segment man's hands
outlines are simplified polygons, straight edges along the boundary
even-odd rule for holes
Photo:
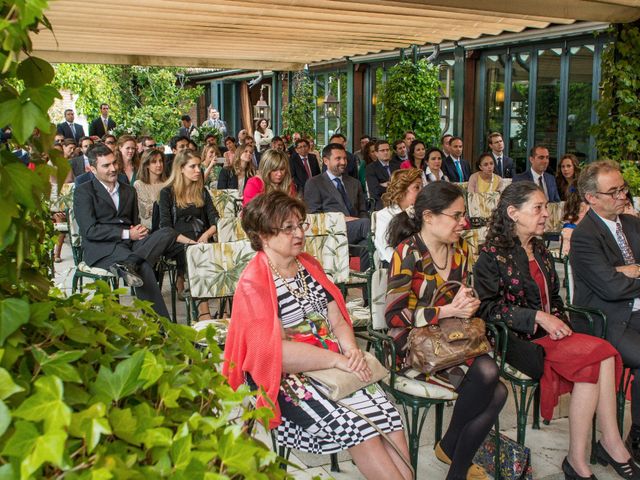
[[[129,228],[129,238],[134,241],[141,240],[147,237],[149,233],[149,230],[145,227],[143,225],[139,224],[140,225],[135,225]]]
[[[626,276],[630,278],[639,278],[640,276],[640,266],[636,264],[630,264],[632,265],[627,265],[615,267],[616,271],[622,273]]]

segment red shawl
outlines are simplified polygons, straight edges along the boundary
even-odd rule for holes
[[[275,428],[282,422],[277,400],[282,374],[282,327],[278,312],[277,298],[275,285],[265,252],[259,252],[249,263],[240,278],[234,295],[231,319],[225,346],[223,372],[232,388],[236,389],[245,382],[244,372],[250,373],[255,383],[266,391],[268,399],[258,396],[257,407],[270,407],[272,402],[275,408],[274,417],[270,420],[268,428]],[[340,291],[326,275],[318,261],[309,254],[302,253],[297,257],[310,275],[324,287],[337,303],[343,318],[351,325],[345,302]]]

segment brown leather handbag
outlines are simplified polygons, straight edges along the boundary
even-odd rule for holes
[[[484,320],[476,317],[467,319],[453,317],[439,320],[438,324],[414,328],[410,331],[405,348],[408,350],[406,357],[406,364],[421,372],[431,374],[461,364],[467,360],[481,355],[491,351],[491,346],[486,336]],[[454,288],[463,286],[461,282],[455,281],[446,281],[434,293],[429,306],[434,306],[446,292]],[[473,293],[477,298],[477,291]]]

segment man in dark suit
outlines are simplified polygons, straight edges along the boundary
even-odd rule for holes
[[[99,145],[89,151],[90,168],[94,176],[91,180],[76,187],[74,194],[74,210],[82,238],[83,252],[83,259],[89,266],[109,269],[123,279],[127,285],[134,287],[136,296],[143,300],[152,302],[154,310],[160,315],[169,318],[169,314],[156,281],[153,267],[163,253],[172,248],[178,234],[171,228],[162,228],[151,234],[139,221],[137,196],[134,188],[117,180],[117,168],[114,154],[108,147]]]
[[[304,187],[307,181],[312,177],[320,174],[320,168],[316,156],[309,153],[310,145],[306,139],[300,139],[296,142],[295,151],[290,158],[290,168],[292,177],[298,193],[304,194]]]
[[[571,235],[570,261],[575,284],[573,301],[576,305],[598,309],[606,315],[607,321],[605,337],[621,354],[624,364],[632,369],[634,380],[631,386],[631,404],[632,426],[625,443],[636,462],[640,461],[640,267],[637,263],[640,259],[640,219],[623,213],[628,189],[616,162],[602,161],[590,164],[581,172],[578,185],[581,196],[589,204],[590,209]],[[575,330],[589,333],[589,327],[577,318],[572,321]]]
[[[547,148],[542,146],[534,146],[531,150],[529,160],[531,167],[521,174],[514,175],[513,182],[524,181],[532,181],[542,188],[549,202],[556,203],[561,201],[558,192],[554,176],[546,172],[549,162],[549,153]]]
[[[389,160],[391,151],[389,143],[385,140],[378,140],[376,143],[376,151],[377,161],[370,163],[366,168],[366,180],[369,193],[369,197],[375,201],[375,210],[379,210],[383,208],[381,196],[385,193],[392,173],[400,168],[400,162],[394,159]]]
[[[178,130],[178,136],[184,136],[190,139],[192,134],[197,131],[196,127],[192,123],[190,115],[182,115],[181,118],[182,127]]]
[[[305,202],[310,213],[340,212],[345,215],[348,241],[352,245],[358,245],[357,253],[360,257],[360,267],[363,272],[369,268],[370,260],[367,248],[367,238],[371,227],[364,196],[360,182],[348,175],[344,175],[347,165],[347,152],[341,144],[330,143],[322,151],[323,161],[326,168],[325,172],[308,180],[305,186]]]
[[[105,103],[100,105],[100,109],[101,113],[99,117],[98,117],[92,121],[89,127],[89,136],[96,136],[101,138],[112,130],[116,127],[116,125],[109,115],[109,105]]]
[[[515,172],[512,158],[504,155],[504,143],[502,135],[496,131],[488,135],[488,143],[489,149],[494,159],[494,173],[503,178],[512,178]]]
[[[329,140],[329,143],[336,143],[341,145],[345,148],[347,159],[346,173],[353,178],[358,179],[358,159],[350,152],[346,150],[347,140],[345,136],[339,133],[335,133]]]
[[[471,174],[471,169],[469,163],[462,158],[463,148],[463,140],[459,137],[451,137],[449,144],[449,156],[445,157],[442,167],[445,174],[451,182],[467,182]]]
[[[70,109],[64,110],[65,121],[57,125],[57,133],[64,135],[65,139],[70,138],[79,143],[80,138],[84,137],[85,135],[82,125],[74,123],[75,117],[74,111]]]
[[[81,149],[82,153],[78,157],[71,158],[70,163],[72,178],[68,181],[70,181],[85,173],[90,171],[90,165],[88,155],[88,151],[91,146],[93,146],[93,142],[90,137],[84,136],[79,141],[79,145]]]
[[[403,140],[396,140],[393,145],[394,151],[393,159],[401,164],[403,162],[408,160],[408,148]]]

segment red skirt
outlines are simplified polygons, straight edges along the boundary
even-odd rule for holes
[[[617,388],[622,370],[622,363],[620,355],[610,343],[603,339],[585,334],[573,333],[572,335],[556,341],[552,340],[546,336],[533,341],[544,348],[545,352],[544,372],[540,381],[541,397],[541,414],[544,420],[551,420],[555,408],[561,395],[571,392],[574,383],[598,383],[601,362],[610,357],[615,357],[615,384]]]

